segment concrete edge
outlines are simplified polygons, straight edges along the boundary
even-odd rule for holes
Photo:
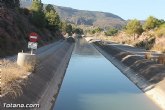
[[[57,44],[54,48],[51,53],[52,54],[45,57],[47,57],[44,62],[43,60],[39,66],[38,64],[38,69],[36,69],[32,75],[30,72],[26,80],[22,80],[27,84],[24,84],[20,85],[22,90],[22,94],[15,98],[13,98],[9,95],[7,95],[4,97],[0,97],[0,109],[3,110],[12,110],[10,109],[19,110],[43,110],[50,110],[52,107],[58,93],[59,89],[64,77],[65,73],[66,70],[74,47],[74,44],[71,44],[65,41],[65,43],[59,43],[60,47],[58,46],[60,48],[57,48]],[[33,108],[27,107],[29,108],[22,107],[24,108],[16,107],[17,108],[7,107],[7,108],[3,106],[3,103],[12,104],[39,104],[40,106],[40,108]]]
[[[131,81],[141,90],[145,93],[148,98],[149,96],[149,100],[150,99],[158,106],[163,110],[165,110],[165,104],[164,99],[165,101],[165,95],[162,89],[160,88],[155,87],[153,88],[154,85],[152,85],[146,80],[142,77],[137,74],[139,73],[137,73],[130,68],[126,66],[115,58],[115,57],[112,56],[103,50],[99,47],[94,44],[93,44],[96,49],[103,55],[115,66]]]
[[[70,60],[74,46],[75,45],[72,45],[63,59],[59,65],[59,67],[55,72],[54,70],[54,74],[58,73],[57,76],[55,74],[53,77],[49,83],[48,83],[46,88],[41,97],[38,101],[38,104],[40,104],[40,108],[36,108],[35,110],[52,110],[57,97],[57,95],[59,91],[61,85],[63,81],[63,79],[65,75],[66,70],[68,66],[68,64]]]

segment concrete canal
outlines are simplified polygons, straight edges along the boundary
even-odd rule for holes
[[[60,90],[57,99],[55,103],[54,110],[160,110],[155,104],[146,97],[144,93],[140,90],[118,70],[115,66],[96,50],[93,46],[89,44],[83,39],[78,39],[75,45],[75,46],[69,65]]]

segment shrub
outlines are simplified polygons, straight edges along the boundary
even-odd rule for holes
[[[156,36],[160,37],[165,36],[165,24],[162,24],[158,29],[157,28],[155,32]]]
[[[126,32],[131,35],[134,35],[134,38],[136,34],[139,35],[143,32],[142,26],[140,22],[141,21],[139,21],[135,19],[133,20],[131,20],[127,23],[126,28]]]
[[[155,38],[154,37],[152,38],[146,39],[145,41],[141,41],[135,44],[136,47],[142,47],[146,49],[147,50],[149,50],[154,46],[155,42]]]
[[[150,18],[149,16],[143,26],[144,30],[148,30],[153,29],[159,26],[159,20],[156,18],[152,16],[150,16]]]
[[[118,30],[114,28],[111,28],[106,32],[105,33],[106,36],[111,36],[115,35],[118,31]]]

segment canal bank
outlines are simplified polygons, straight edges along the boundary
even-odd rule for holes
[[[77,41],[68,66],[63,82],[56,101],[53,110],[111,110],[109,109],[116,110],[160,110],[154,103],[147,98],[143,92],[139,89],[126,77],[110,62],[101,54],[90,44],[85,41],[85,39],[79,39]]]
[[[24,79],[21,85],[22,90],[22,94],[21,94],[15,98],[14,98],[11,96],[7,95],[3,97],[0,97],[0,110],[4,110],[8,109],[15,110],[50,110],[55,100],[60,86],[62,81],[65,74],[65,71],[68,65],[74,45],[73,43],[69,43],[63,40],[52,44],[51,46],[42,48],[37,51],[40,54],[37,54],[39,61],[36,70],[32,73],[30,74],[26,80]],[[9,104],[38,104],[41,106],[38,108],[26,108],[22,107],[8,108],[4,108],[4,103]]]
[[[153,101],[160,107],[163,109],[161,110],[165,110],[165,79],[164,81],[165,74],[165,66],[160,64],[157,64],[151,61],[145,59],[138,55],[125,51],[124,52],[124,47],[123,50],[121,46],[121,48],[117,48],[113,42],[111,45],[107,45],[101,42],[95,42],[95,47],[110,61],[126,76],[136,85]],[[138,51],[137,52],[138,54]]]

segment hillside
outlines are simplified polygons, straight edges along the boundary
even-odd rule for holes
[[[23,51],[21,50],[27,51],[28,49],[27,50],[28,37],[31,32],[36,32],[39,34],[40,38],[39,42],[39,46],[41,46],[58,39],[62,38],[62,36],[60,33],[56,32],[51,32],[45,28],[40,29],[35,26],[29,21],[29,16],[31,15],[26,15],[27,13],[22,10],[15,10],[7,8],[0,8],[0,58],[4,58],[3,57],[15,54],[18,52]]]
[[[98,26],[103,28],[108,27],[115,27],[119,28],[127,23],[126,22],[126,21],[120,17],[116,15],[111,13],[95,11],[79,10],[68,7],[65,7],[53,5],[55,9],[58,13],[61,19],[65,21],[79,25],[85,25],[94,26]],[[24,7],[30,7],[30,3],[28,2],[21,2],[21,6]],[[46,5],[45,3],[44,8]]]
[[[60,15],[61,19],[65,20],[72,23],[79,25],[87,25],[103,27],[120,27],[125,24],[125,20],[124,20],[120,17],[111,13],[101,12],[95,11],[91,11],[79,10],[66,7],[56,6],[54,5],[55,8],[59,15]]]

